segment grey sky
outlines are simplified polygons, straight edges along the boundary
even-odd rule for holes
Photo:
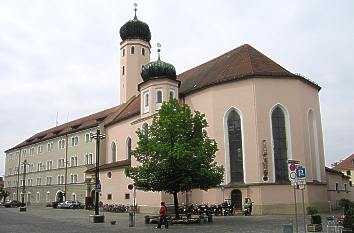
[[[138,0],[138,18],[149,24],[152,35],[152,60],[156,60],[156,42],[162,43],[162,59],[175,65],[178,73],[182,72],[246,43],[251,45],[290,71],[302,74],[319,84],[323,88],[320,92],[326,163],[341,159],[354,152],[353,140],[354,136],[353,118],[354,114],[354,79],[352,69],[354,62],[354,1],[282,1],[213,1],[188,1]],[[113,0],[66,0],[30,0],[0,0],[0,133],[0,175],[4,174],[4,151],[14,146],[32,135],[55,125],[57,111],[61,123],[119,104],[119,28],[127,21],[133,18],[133,1]]]

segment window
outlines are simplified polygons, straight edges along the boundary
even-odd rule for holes
[[[149,94],[150,93],[146,92],[144,94],[144,113],[150,112],[149,111]]]
[[[142,48],[142,55],[145,56],[145,48]]]
[[[170,99],[174,99],[175,97],[175,90],[170,90],[170,95],[169,93]]]
[[[338,191],[339,191],[339,184],[337,183],[335,183],[335,190]]]
[[[37,148],[37,154],[42,153],[43,148],[42,145],[39,145]]]
[[[47,180],[46,185],[51,185],[52,183],[52,177],[47,177],[46,180],[47,178],[46,182]]]
[[[346,173],[349,177],[351,175],[351,171],[349,170],[347,170]]]
[[[112,177],[112,172],[110,170],[107,174],[107,177],[110,178]]]
[[[273,111],[271,116],[272,120],[272,124],[273,146],[274,161],[275,171],[275,182],[288,182],[287,153],[287,140],[286,136],[285,117],[283,110],[278,106]]]
[[[32,155],[33,157],[34,153],[34,148],[32,147],[29,151],[29,155]]]
[[[45,194],[47,194],[46,197],[46,201],[49,202],[50,200],[50,192],[49,191]]]
[[[132,138],[128,137],[126,143],[126,150],[127,156],[126,154],[127,159],[130,159],[131,157],[131,139]]]
[[[59,159],[58,162],[58,168],[64,168],[64,162],[65,164],[64,159]]]
[[[43,166],[42,162],[39,162],[37,165],[37,171],[42,171],[43,170]]]
[[[112,200],[112,194],[107,194],[107,200]]]
[[[34,164],[29,164],[29,172],[34,172]]]
[[[131,54],[134,54],[135,50],[135,47],[133,46],[131,46]]]
[[[40,186],[41,184],[41,178],[37,178],[37,186]]]
[[[145,123],[142,125],[142,129],[144,133],[146,133],[148,129],[148,125],[149,124]]]
[[[125,66],[122,66],[122,75],[125,75]]]
[[[51,170],[52,168],[52,163],[53,165],[52,161],[47,161],[47,170]]]
[[[59,175],[58,178],[57,183],[60,184],[64,184],[64,175]]]
[[[77,156],[72,156],[71,159],[71,167],[75,167],[78,166],[78,160]]]
[[[25,148],[22,153],[22,157],[25,157],[26,156],[26,152],[27,152]]]
[[[78,144],[79,139],[78,136],[73,136],[71,139],[71,146],[77,146]]]
[[[59,139],[58,145],[59,150],[60,149],[64,149],[65,147],[65,139],[61,139],[60,141]]]
[[[122,49],[122,56],[125,56],[125,49]]]
[[[88,143],[92,142],[91,133],[86,133],[85,136],[85,142]]]
[[[234,110],[232,110],[229,114],[228,118],[227,119],[227,125],[229,145],[230,172],[231,182],[239,182],[243,183],[244,181],[243,166],[243,156],[242,139],[241,120],[239,114]]]
[[[161,107],[163,99],[163,95],[162,90],[157,90],[156,93],[156,110],[159,110]]]
[[[38,191],[36,194],[36,202],[40,202],[40,193]]]
[[[93,154],[91,153],[88,154],[88,152],[85,156],[85,165],[93,164]]]
[[[116,160],[116,146],[115,142],[112,142],[111,147],[111,156],[112,162],[115,162]]]
[[[31,178],[27,180],[27,186],[32,186],[33,185],[33,181],[32,178]]]
[[[77,183],[77,181],[78,175],[76,174],[72,174],[70,175],[71,181],[71,183]]]
[[[130,194],[129,193],[125,193],[125,199],[130,199]]]
[[[53,150],[53,142],[51,142],[47,144],[47,151],[50,152]],[[59,149],[61,149],[61,142],[60,144],[61,140],[59,140]]]

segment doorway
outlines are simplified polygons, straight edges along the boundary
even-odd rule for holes
[[[232,190],[231,195],[231,202],[234,207],[236,211],[242,211],[242,192],[238,189],[234,189],[236,190]]]
[[[58,202],[63,202],[64,200],[64,193],[62,191],[58,191],[57,193],[56,200]]]

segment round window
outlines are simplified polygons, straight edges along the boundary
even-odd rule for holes
[[[108,178],[111,178],[112,177],[112,173],[110,172],[107,173]]]

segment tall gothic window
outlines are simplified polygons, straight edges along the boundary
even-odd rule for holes
[[[116,160],[116,146],[115,142],[112,142],[111,147],[111,154],[112,162],[115,162]]]
[[[135,50],[135,47],[133,45],[131,48],[131,54],[134,54]]]
[[[231,182],[244,182],[243,167],[243,162],[242,143],[242,139],[241,122],[239,114],[236,111],[232,110],[229,115],[227,121],[228,134],[229,144],[230,168],[231,176]]]
[[[131,157],[131,139],[129,136],[127,139],[126,145],[127,159],[130,159]]]
[[[275,182],[288,182],[287,154],[287,140],[286,136],[285,117],[283,110],[278,106],[273,110],[272,115],[272,128],[273,142],[273,146],[275,173]]]

